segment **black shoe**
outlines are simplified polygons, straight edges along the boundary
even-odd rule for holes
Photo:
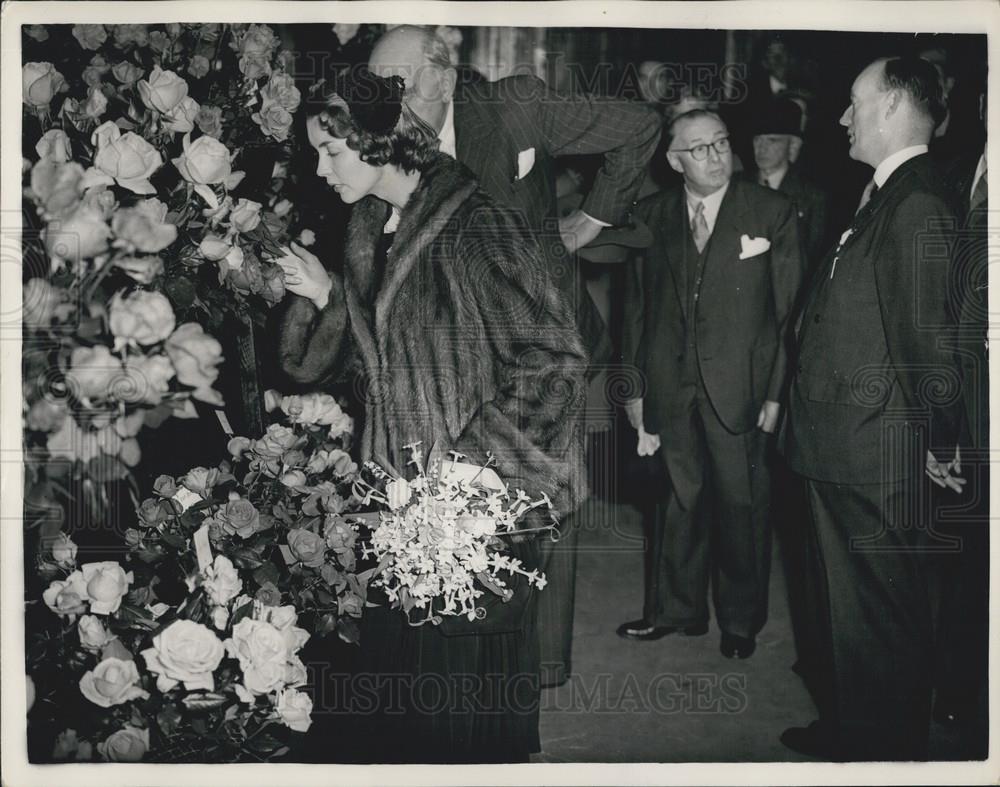
[[[831,761],[840,761],[834,743],[825,726],[820,721],[815,721],[806,727],[798,727],[786,729],[780,736],[781,742],[788,748],[800,754],[822,760]]]
[[[623,638],[641,641],[649,641],[656,640],[668,635],[675,634],[686,636],[701,636],[707,633],[709,624],[705,623],[686,626],[654,626],[643,620],[638,620],[621,624],[616,631],[617,635]]]
[[[745,659],[749,658],[755,650],[756,646],[755,639],[742,637],[723,632],[720,645],[720,651],[726,658]]]

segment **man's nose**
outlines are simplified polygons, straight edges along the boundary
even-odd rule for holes
[[[852,115],[852,108],[848,107],[844,112],[840,118],[839,123],[844,126],[848,126],[850,124]]]
[[[714,145],[710,145],[708,149],[708,155],[711,161],[717,161],[720,159],[720,155]]]

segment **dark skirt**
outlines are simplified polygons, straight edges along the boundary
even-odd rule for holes
[[[487,619],[473,623],[451,617],[441,625],[410,626],[402,612],[382,606],[366,608],[361,628],[360,671],[353,677],[354,708],[369,763],[482,763],[527,762],[529,754],[540,750],[538,731],[539,690],[536,622],[537,592],[517,584],[514,598],[508,604],[488,606]]]

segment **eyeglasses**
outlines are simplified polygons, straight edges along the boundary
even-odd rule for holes
[[[724,136],[708,144],[703,144],[687,149],[672,149],[667,152],[688,152],[695,161],[702,161],[706,159],[710,148],[714,150],[718,156],[729,152],[731,148],[728,136]]]

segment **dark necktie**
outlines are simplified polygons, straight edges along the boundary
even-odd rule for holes
[[[696,205],[694,214],[691,220],[691,229],[694,241],[699,254],[703,252],[710,235],[706,219],[704,215],[704,203],[700,201]]]
[[[866,187],[863,193],[855,214],[856,215],[860,214],[863,209],[867,206],[878,190],[878,186],[873,179]]]

